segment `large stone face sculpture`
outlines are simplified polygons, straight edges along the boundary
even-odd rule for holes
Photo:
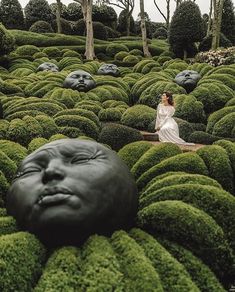
[[[201,76],[198,72],[191,70],[185,70],[177,74],[174,80],[176,83],[186,89],[187,93],[191,92],[197,85],[198,81],[200,80]]]
[[[96,87],[96,84],[92,76],[87,72],[83,70],[78,70],[69,74],[64,81],[63,86],[63,87],[67,88],[71,88],[71,89],[83,92],[86,92]]]
[[[46,63],[41,63],[43,64],[39,65],[36,71],[38,72],[39,71],[45,71],[58,72],[59,70],[59,69],[55,64],[47,62],[44,62]]]
[[[104,64],[99,67],[101,68],[99,68],[97,73],[100,75],[110,75],[116,77],[120,76],[120,71],[118,67],[114,64]]]
[[[35,234],[45,243],[49,245],[74,244],[80,243],[90,235],[95,233],[107,235],[117,229],[125,229],[131,227],[137,210],[137,189],[134,180],[127,167],[115,152],[96,142],[78,139],[63,139],[46,144],[25,158],[22,162],[7,194],[7,212],[14,217],[21,228]]]

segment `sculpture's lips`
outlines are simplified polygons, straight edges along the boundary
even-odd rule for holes
[[[73,195],[69,190],[65,188],[61,188],[55,187],[56,188],[46,189],[45,189],[43,193],[40,195],[38,200],[37,201],[38,204],[41,205],[49,205],[58,204],[62,202],[67,199]]]

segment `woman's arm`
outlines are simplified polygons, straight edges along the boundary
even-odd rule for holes
[[[166,117],[160,122],[159,126],[160,128],[166,123],[167,119],[173,116],[175,112],[175,108],[172,106],[168,106],[168,111]]]

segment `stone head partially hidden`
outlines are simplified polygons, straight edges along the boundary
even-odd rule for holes
[[[201,75],[197,72],[192,70],[185,70],[177,74],[174,80],[176,83],[186,89],[187,93],[191,92],[197,85],[198,81],[201,79]]]
[[[64,81],[63,86],[63,87],[67,88],[71,88],[71,89],[83,92],[86,92],[96,87],[96,83],[92,76],[87,72],[83,70],[78,70],[69,74]]]
[[[99,68],[97,73],[100,75],[110,75],[116,77],[120,76],[120,71],[118,67],[114,64],[104,64],[99,67],[101,68]]]
[[[127,229],[132,226],[137,209],[137,190],[135,182],[128,168],[115,152],[96,142],[78,139],[63,139],[46,144],[26,157],[22,162],[7,194],[7,208],[8,214],[13,216],[21,228],[35,234],[46,244],[50,246],[56,246],[64,244],[80,244],[89,236],[96,233],[107,235],[118,229]]]
[[[55,65],[55,64],[47,62],[44,63],[41,63],[43,64],[39,65],[36,71],[38,72],[39,71],[45,71],[58,72],[59,70],[58,66]]]

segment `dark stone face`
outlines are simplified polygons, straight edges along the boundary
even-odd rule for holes
[[[197,85],[198,81],[200,80],[201,76],[198,72],[191,70],[185,70],[177,74],[175,78],[175,82],[179,85],[185,88],[188,93],[192,91]]]
[[[120,72],[117,66],[113,64],[104,64],[99,68],[97,73],[100,75],[111,75],[115,77],[116,77],[120,76]]]
[[[88,236],[95,233],[107,235],[117,229],[125,229],[131,227],[137,210],[137,191],[135,182],[127,167],[115,152],[98,143],[92,141],[76,139],[63,139],[46,144],[25,158],[22,162],[7,194],[7,212],[14,217],[21,228],[36,234],[45,244],[53,246],[64,244],[78,244],[85,240]]]
[[[55,64],[46,62],[44,63],[39,66],[38,65],[37,72],[40,71],[45,71],[58,72],[59,70],[59,69]]]
[[[69,74],[64,81],[63,87],[67,88],[71,88],[71,89],[83,92],[86,92],[96,87],[96,84],[94,80],[91,75],[87,72],[82,70],[78,70]]]

